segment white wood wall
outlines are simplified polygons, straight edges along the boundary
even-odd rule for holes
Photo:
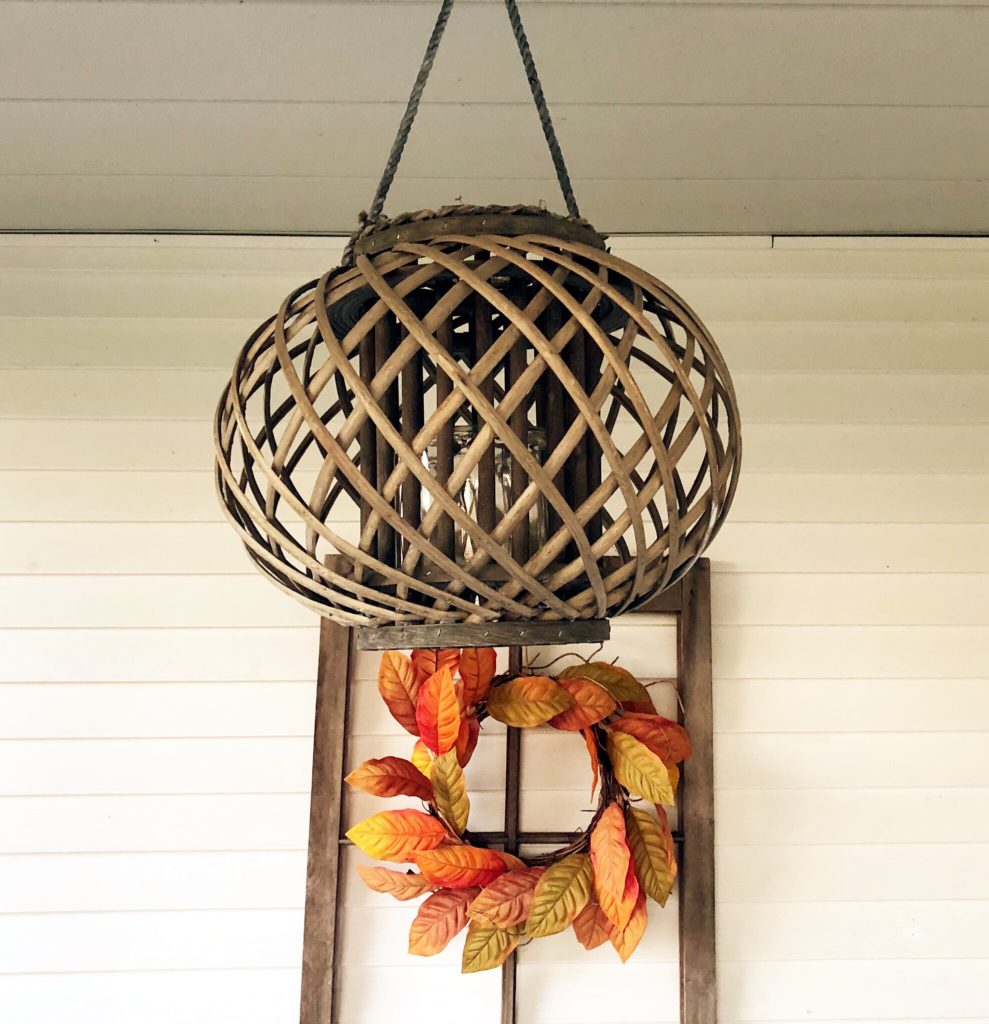
[[[0,240],[0,1011],[4,1024],[218,1024],[289,1024],[297,1013],[316,629],[310,617],[254,575],[214,504],[208,418],[240,341],[291,287],[335,262],[339,245],[319,240],[6,236]],[[720,999],[724,1024],[989,1021],[989,443],[989,245],[986,241],[792,239],[616,239],[615,248],[668,279],[709,322],[736,372],[747,451],[734,515],[714,548]],[[654,914],[649,940],[624,969],[603,950],[588,959],[565,938],[526,950],[520,973],[521,1024],[666,1024],[676,1016],[675,907]],[[497,977],[459,978],[453,954],[423,964],[406,959],[403,936],[412,910],[347,886],[342,1024],[435,1021],[435,1004],[460,999],[480,1024],[497,1021]],[[584,760],[565,737],[531,737],[526,747],[528,826],[573,827],[586,801]],[[668,674],[674,658],[667,626],[619,622],[608,652],[644,674]],[[406,749],[367,685],[359,691],[354,757]],[[500,739],[492,737],[469,774],[480,824],[498,817]]]

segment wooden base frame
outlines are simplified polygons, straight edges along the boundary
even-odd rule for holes
[[[677,682],[684,724],[691,736],[695,753],[683,768],[679,798],[679,882],[680,1024],[717,1024],[716,973],[711,600],[709,561],[701,558],[685,578],[640,609],[639,613],[675,615],[677,626]],[[323,619],[321,625],[315,720],[300,1024],[336,1024],[338,1010],[336,965],[341,877],[343,782],[354,630]],[[556,833],[529,833],[520,831],[521,730],[507,729],[505,830],[478,835],[515,853],[523,845],[559,845],[570,837]],[[516,1024],[516,955],[503,967],[502,1024]],[[510,668],[521,668],[522,648],[509,648]]]

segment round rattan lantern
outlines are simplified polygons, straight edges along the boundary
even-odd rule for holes
[[[257,565],[285,590],[335,619],[356,624],[480,622],[498,620],[607,618],[633,607],[680,577],[705,549],[725,518],[735,488],[740,450],[736,400],[724,361],[703,324],[678,296],[654,277],[609,253],[591,228],[540,211],[453,210],[382,226],[359,239],[354,267],[335,270],[293,292],[244,347],[216,415],[218,483],[225,508]],[[328,569],[324,556],[333,553],[345,559]]]
[[[568,195],[569,218],[530,207],[450,207],[383,221],[377,211],[352,243],[345,264],[295,290],[245,344],[219,404],[214,425],[218,491],[225,511],[258,568],[284,591],[339,622],[369,627],[515,623],[522,643],[529,625],[604,620],[635,607],[683,576],[718,532],[735,494],[740,456],[739,416],[726,363],[704,325],[682,300],[657,278],[608,252],[603,237],[577,215]]]

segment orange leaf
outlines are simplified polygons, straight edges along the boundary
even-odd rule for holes
[[[564,731],[580,731],[603,720],[616,710],[618,704],[607,691],[593,681],[580,678],[558,680],[559,685],[569,692],[574,700],[574,706],[551,719],[549,723],[552,727]]]
[[[419,874],[414,872],[402,872],[382,867],[366,866],[357,866],[358,873],[367,886],[374,891],[392,896],[398,900],[405,901],[416,898],[432,891],[433,886]]]
[[[449,833],[436,818],[415,809],[403,809],[381,812],[374,815],[353,826],[346,834],[355,845],[369,856],[376,859],[397,862],[413,861],[415,853],[433,849],[449,838]]]
[[[462,768],[467,766],[477,745],[480,730],[478,718],[473,713],[462,718],[456,745],[457,758]]]
[[[612,929],[612,925],[597,903],[592,901],[577,915],[573,922],[573,928],[578,940],[588,951],[596,948],[608,940]]]
[[[414,681],[414,674],[412,662],[406,655],[393,651],[388,651],[383,654],[378,673],[378,685],[379,691],[391,714],[400,725],[414,735],[418,735],[419,731],[416,722],[416,706],[415,699],[418,688]]]
[[[432,956],[442,951],[449,943],[468,923],[467,910],[469,903],[477,894],[477,890],[464,889],[459,891],[443,890],[432,895],[422,903],[410,929],[408,950],[410,954],[421,956]]]
[[[630,903],[626,898],[626,892],[631,856],[626,840],[625,820],[621,807],[616,801],[608,806],[599,819],[591,835],[590,850],[594,873],[594,889],[597,900],[604,914],[616,928],[623,929],[627,924],[634,905],[634,894]]]
[[[489,927],[507,929],[523,923],[527,919],[536,883],[543,872],[543,868],[524,868],[507,872],[485,887],[469,908],[469,918]]]
[[[414,745],[411,757],[411,762],[425,777],[430,778],[432,763],[432,757],[428,749],[421,740],[417,740]]]
[[[351,786],[362,791],[379,797],[410,796],[427,801],[432,799],[433,791],[429,781],[418,767],[403,758],[389,756],[379,759],[372,759],[365,762],[345,777],[345,781]]]
[[[678,764],[691,755],[691,745],[687,733],[678,723],[655,714],[640,714],[634,713],[623,715],[611,723],[611,727],[635,737],[668,764]]]
[[[434,884],[453,889],[461,889],[487,885],[506,871],[506,865],[493,851],[464,845],[450,845],[437,848],[433,848],[416,853],[414,860],[425,878]]]
[[[591,795],[592,800],[599,781],[599,760],[598,747],[595,735],[591,729],[583,729],[582,733],[584,737],[586,746],[590,757],[593,775]]]
[[[486,699],[496,668],[496,654],[494,648],[485,648],[466,648],[462,650],[459,666],[459,673],[463,686],[462,699],[465,709]]]
[[[513,727],[527,728],[541,725],[570,708],[574,702],[572,696],[552,678],[540,676],[522,676],[492,689],[487,700],[487,712],[496,720]]]
[[[461,720],[459,704],[449,668],[443,667],[426,679],[418,693],[416,716],[419,733],[426,746],[437,756],[455,747],[459,735]]]
[[[416,690],[422,685],[426,679],[444,667],[449,669],[451,676],[456,673],[460,659],[460,649],[418,649],[411,652],[411,661],[414,671],[414,677]]]
[[[626,962],[635,950],[645,932],[647,917],[645,894],[639,890],[632,914],[628,923],[623,930],[612,929],[610,940],[623,962]]]

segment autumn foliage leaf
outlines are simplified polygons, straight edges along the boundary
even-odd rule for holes
[[[403,872],[377,866],[358,866],[357,870],[364,883],[371,889],[376,892],[393,896],[396,900],[405,901],[416,898],[432,891],[434,886],[416,872]]]
[[[593,731],[585,728],[582,732],[591,762],[592,770],[592,787],[590,795],[592,800],[597,787],[599,779],[600,765],[597,741]]]
[[[432,764],[432,756],[429,750],[421,740],[417,740],[413,747],[411,758],[411,762],[427,779],[430,777]]]
[[[412,660],[407,656],[399,652],[389,651],[383,654],[378,674],[378,684],[379,692],[393,717],[404,728],[414,735],[418,735],[419,731],[416,720],[416,696],[419,688],[415,681]]]
[[[352,787],[375,796],[383,797],[410,796],[429,802],[433,796],[433,791],[429,781],[418,767],[404,758],[389,756],[384,758],[368,760],[347,775],[344,780]]]
[[[470,919],[492,928],[507,929],[523,924],[528,917],[536,884],[544,872],[542,868],[523,868],[506,872],[483,889],[471,905],[468,912]]]
[[[659,823],[647,811],[637,808],[627,807],[625,811],[626,833],[629,845],[633,855],[635,870],[640,885],[647,895],[662,906],[666,904],[675,880],[677,867],[673,851],[672,837],[669,833],[668,826]]]
[[[459,665],[459,672],[462,683],[461,699],[465,708],[478,703],[486,699],[496,670],[496,652],[492,647],[483,648],[466,648],[462,650]]]
[[[591,662],[591,663],[569,666],[559,674],[558,679],[585,678],[600,685],[618,702],[638,701],[647,700],[652,707],[651,699],[645,687],[626,670],[604,662]]]
[[[539,676],[523,676],[492,689],[487,700],[487,709],[491,717],[509,726],[523,728],[538,726],[572,707],[574,702],[572,696],[552,678]]]
[[[462,973],[474,973],[500,967],[519,943],[519,936],[472,921],[469,926],[462,957]]]
[[[671,720],[655,714],[624,714],[611,724],[612,728],[633,736],[649,748],[667,764],[677,764],[690,757],[692,751],[689,738],[682,726]]]
[[[432,762],[430,780],[436,809],[446,822],[454,828],[458,835],[462,834],[467,826],[470,810],[470,806],[463,772],[458,761],[456,749],[452,749],[438,757]]]
[[[536,884],[526,928],[528,935],[533,938],[548,936],[565,930],[590,900],[593,874],[590,856],[578,853],[570,855],[547,868]]]
[[[593,950],[609,940],[612,927],[610,922],[598,903],[591,901],[577,916],[573,922],[573,928],[579,942],[588,950]]]
[[[625,818],[617,801],[607,807],[598,820],[591,835],[590,852],[594,874],[594,890],[597,901],[605,915],[616,928],[623,929],[627,925],[633,909],[637,892],[629,892],[627,883],[630,866],[631,854],[626,841]]]
[[[647,915],[645,895],[640,889],[630,920],[624,929],[612,929],[610,936],[611,943],[619,955],[623,963],[627,961],[635,950],[644,934],[647,922]]]
[[[418,852],[413,857],[424,877],[435,885],[455,889],[487,886],[507,870],[503,860],[492,851],[467,845],[448,845]]]
[[[346,834],[348,839],[369,856],[375,859],[396,862],[412,862],[420,852],[434,849],[450,838],[448,832],[436,818],[413,808],[380,812],[353,826]]]
[[[479,737],[480,727],[478,719],[473,713],[462,717],[456,745],[457,759],[462,768],[467,766],[476,748]]]
[[[417,649],[412,652],[411,661],[414,672],[415,687],[420,687],[428,677],[434,674],[442,668],[447,668],[452,675],[456,674],[460,660],[461,653],[459,649]]]
[[[437,755],[445,753],[456,745],[461,726],[461,715],[458,699],[449,668],[442,667],[424,681],[419,691],[416,708],[416,718],[419,734],[427,748]]]
[[[514,855],[505,851],[499,850],[492,850],[492,852],[502,860],[508,870],[522,869],[526,867],[525,863],[520,859]]]
[[[610,730],[608,737],[608,752],[616,780],[633,795],[660,804],[673,804],[674,796],[668,770],[659,756],[630,734],[620,731]]]
[[[466,889],[462,890],[444,890],[433,894],[422,903],[411,925],[408,950],[410,954],[421,956],[432,956],[442,951],[449,943],[468,924],[467,909],[471,901],[477,894],[477,890]]]
[[[558,680],[558,684],[570,694],[574,702],[571,708],[550,719],[549,724],[559,730],[577,732],[596,724],[615,712],[617,704],[613,697],[601,686],[589,680],[580,678]]]

